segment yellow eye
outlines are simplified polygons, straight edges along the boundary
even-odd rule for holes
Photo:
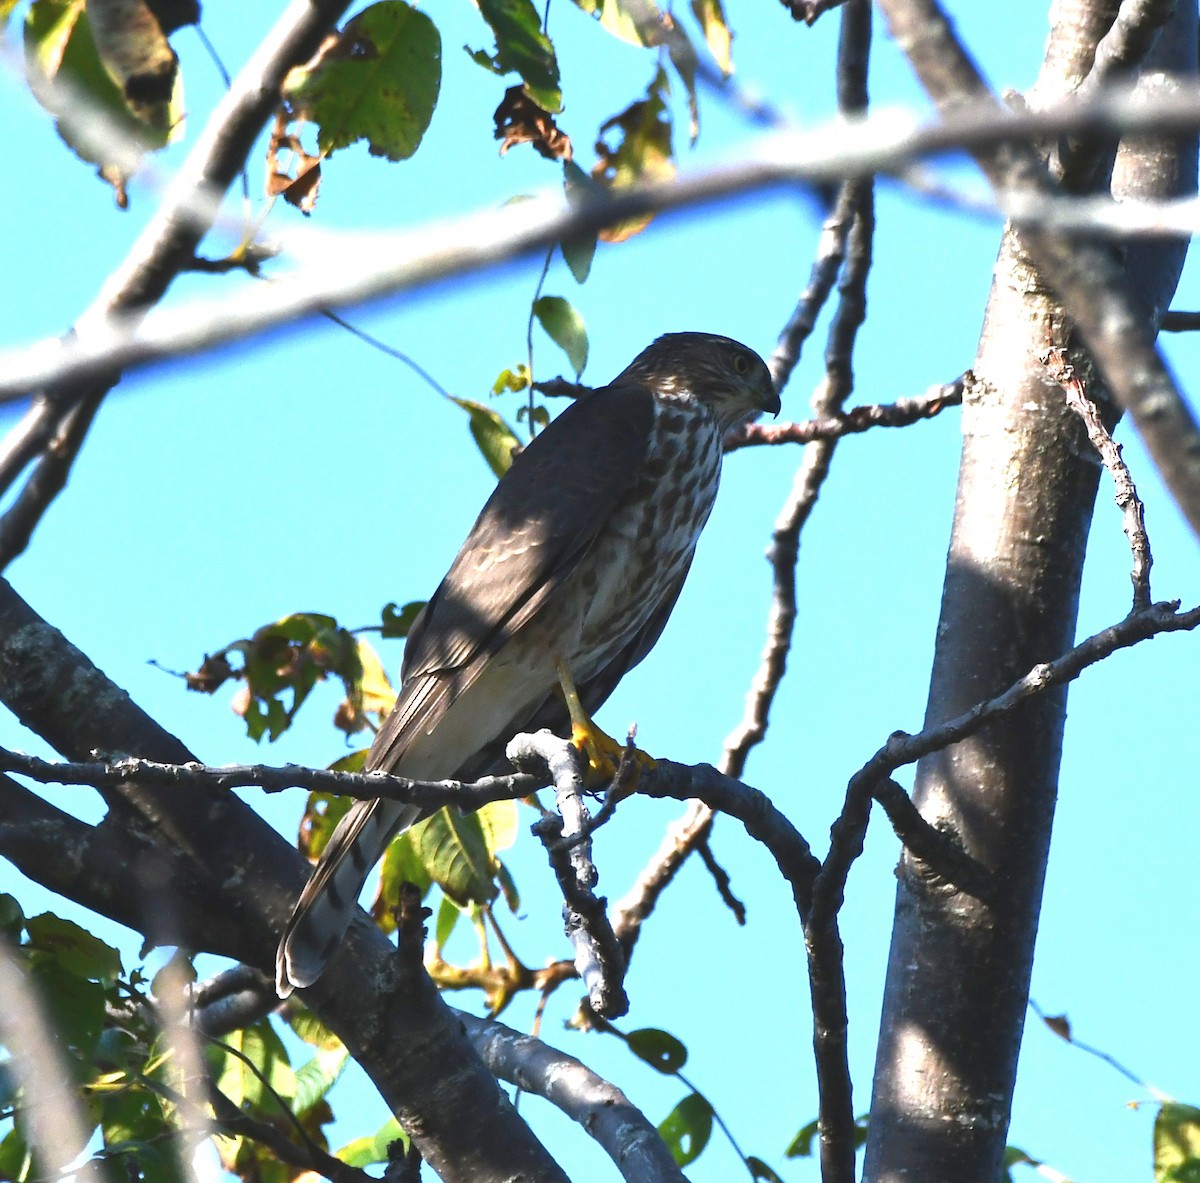
[[[751,367],[749,357],[743,353],[734,354],[733,361],[733,368],[737,374],[742,375],[749,373]]]

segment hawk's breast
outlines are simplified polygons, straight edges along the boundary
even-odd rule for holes
[[[584,606],[580,626],[578,650],[570,656],[577,679],[586,681],[631,641],[688,570],[698,538],[714,504],[720,473],[723,441],[719,425],[702,405],[689,399],[656,398],[654,423],[641,475],[611,516],[577,573]]]

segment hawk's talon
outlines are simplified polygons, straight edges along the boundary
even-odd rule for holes
[[[656,768],[657,764],[653,757],[633,746],[618,742],[589,720],[583,721],[577,720],[572,723],[571,743],[587,760],[588,767],[585,779],[593,785],[620,780],[621,796],[636,792],[636,783],[641,773]]]

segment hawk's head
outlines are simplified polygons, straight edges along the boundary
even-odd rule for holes
[[[696,400],[706,405],[724,432],[746,417],[768,411],[774,415],[780,411],[780,400],[767,366],[755,351],[735,340],[719,335],[695,332],[664,334],[641,353],[616,380],[618,384],[625,381],[643,384],[666,396]]]

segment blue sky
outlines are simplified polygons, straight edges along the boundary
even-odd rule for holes
[[[206,760],[328,763],[346,750],[328,723],[338,695],[320,691],[293,732],[272,747],[250,745],[224,694],[202,699],[148,663],[193,669],[204,654],[292,610],[328,611],[351,626],[374,620],[382,603],[424,598],[436,584],[492,485],[460,413],[393,361],[321,321],[255,343],[128,377],[103,409],[68,488],[10,574],[19,592]],[[1060,801],[1032,988],[1035,999],[1167,1093],[1200,1103],[1193,926],[1197,824],[1196,638],[1179,634],[1144,644],[1091,670],[1071,690]],[[848,778],[896,728],[918,729],[923,713],[957,470],[958,414],[845,441],[801,546],[797,641],[767,740],[746,769],[821,852]],[[713,1102],[742,1145],[792,1181],[817,1177],[813,1163],[783,1163],[783,1146],[816,1112],[802,943],[786,892],[763,853],[732,824],[720,825],[714,848],[751,912],[742,929],[719,907],[705,872],[690,864],[648,925],[631,973],[629,1026],[666,1026],[690,1047],[689,1077]],[[587,320],[593,345],[585,380],[604,383],[657,333],[683,328],[725,332],[768,354],[807,277],[821,215],[805,194],[777,192],[666,220],[622,247],[602,248],[583,288],[555,261],[544,290],[573,299]],[[646,749],[685,762],[716,761],[759,660],[771,584],[763,552],[801,453],[783,448],[735,453],[685,593],[657,650],[623,684],[599,717],[615,733],[636,719]],[[136,185],[123,215],[10,76],[0,75],[9,160],[22,166],[6,187],[0,239],[8,282],[0,345],[16,345],[64,330],[87,304],[153,207],[154,191]],[[987,219],[927,208],[897,185],[881,184],[869,318],[856,350],[856,399],[884,403],[953,377],[972,362],[1000,227]],[[458,49],[485,45],[488,33],[473,7],[430,6],[443,35],[443,93],[425,144],[412,162],[391,167],[353,147],[330,160],[315,223],[330,228],[408,227],[556,185],[558,171],[525,148],[497,158],[490,115],[504,88]],[[1032,1024],[1024,1047],[1010,1140],[1075,1179],[1101,1183],[1149,1177],[1151,1111],[1128,1081]],[[411,354],[457,396],[484,399],[498,371],[523,360],[526,317],[541,264],[531,261],[354,312],[354,322]],[[836,18],[795,27],[780,7],[729,0],[739,78],[808,123],[830,114]],[[897,843],[879,817],[851,879],[843,919],[857,1106],[866,1109],[890,925]],[[641,94],[654,69],[650,55],[608,39],[564,3],[550,17],[564,75],[565,127],[585,168],[598,123]],[[1032,83],[1046,34],[1045,2],[949,5],[961,32],[999,88]],[[1200,599],[1198,550],[1127,427],[1119,435],[1147,506],[1157,598]],[[576,996],[565,988],[552,1001],[542,1034],[609,1077],[657,1122],[687,1090],[637,1063],[616,1041],[561,1031]],[[1121,618],[1129,607],[1128,548],[1104,477],[1084,582],[1080,636]],[[634,799],[596,841],[602,891],[619,898],[657,845],[676,807]],[[565,955],[553,889],[538,850],[526,839],[511,853],[524,910],[505,930],[530,962]],[[579,1131],[529,1098],[522,1109],[577,1179],[615,1180],[616,1172]],[[269,6],[208,7],[204,29],[235,69],[271,22]],[[755,133],[711,96],[702,96],[702,135],[694,153],[676,136],[685,169],[735,153]],[[190,29],[178,34],[193,138],[220,85]],[[871,96],[881,106],[921,102],[906,66],[878,28]],[[334,1097],[342,1142],[383,1121],[362,1080],[348,1077]],[[784,396],[784,418],[802,418],[822,368],[823,320]],[[698,1182],[738,1177],[733,1153],[719,1137],[688,1173]],[[27,904],[81,914],[0,867],[0,884]],[[199,276],[176,285],[170,301],[217,294],[245,280]],[[291,835],[303,800],[299,794],[254,804]],[[1185,390],[1194,384],[1196,346],[1177,338],[1165,344]],[[566,363],[545,337],[535,338],[535,372],[553,377]],[[0,744],[41,751],[36,741],[3,715]],[[1176,307],[1200,307],[1200,274],[1187,269]],[[519,999],[503,1018],[518,1029],[531,1023],[534,999]],[[62,790],[54,799],[95,814],[85,790]],[[133,954],[138,940],[100,923],[95,929]],[[278,208],[267,227],[296,225],[296,212]],[[401,649],[392,643],[383,659],[394,672]]]

